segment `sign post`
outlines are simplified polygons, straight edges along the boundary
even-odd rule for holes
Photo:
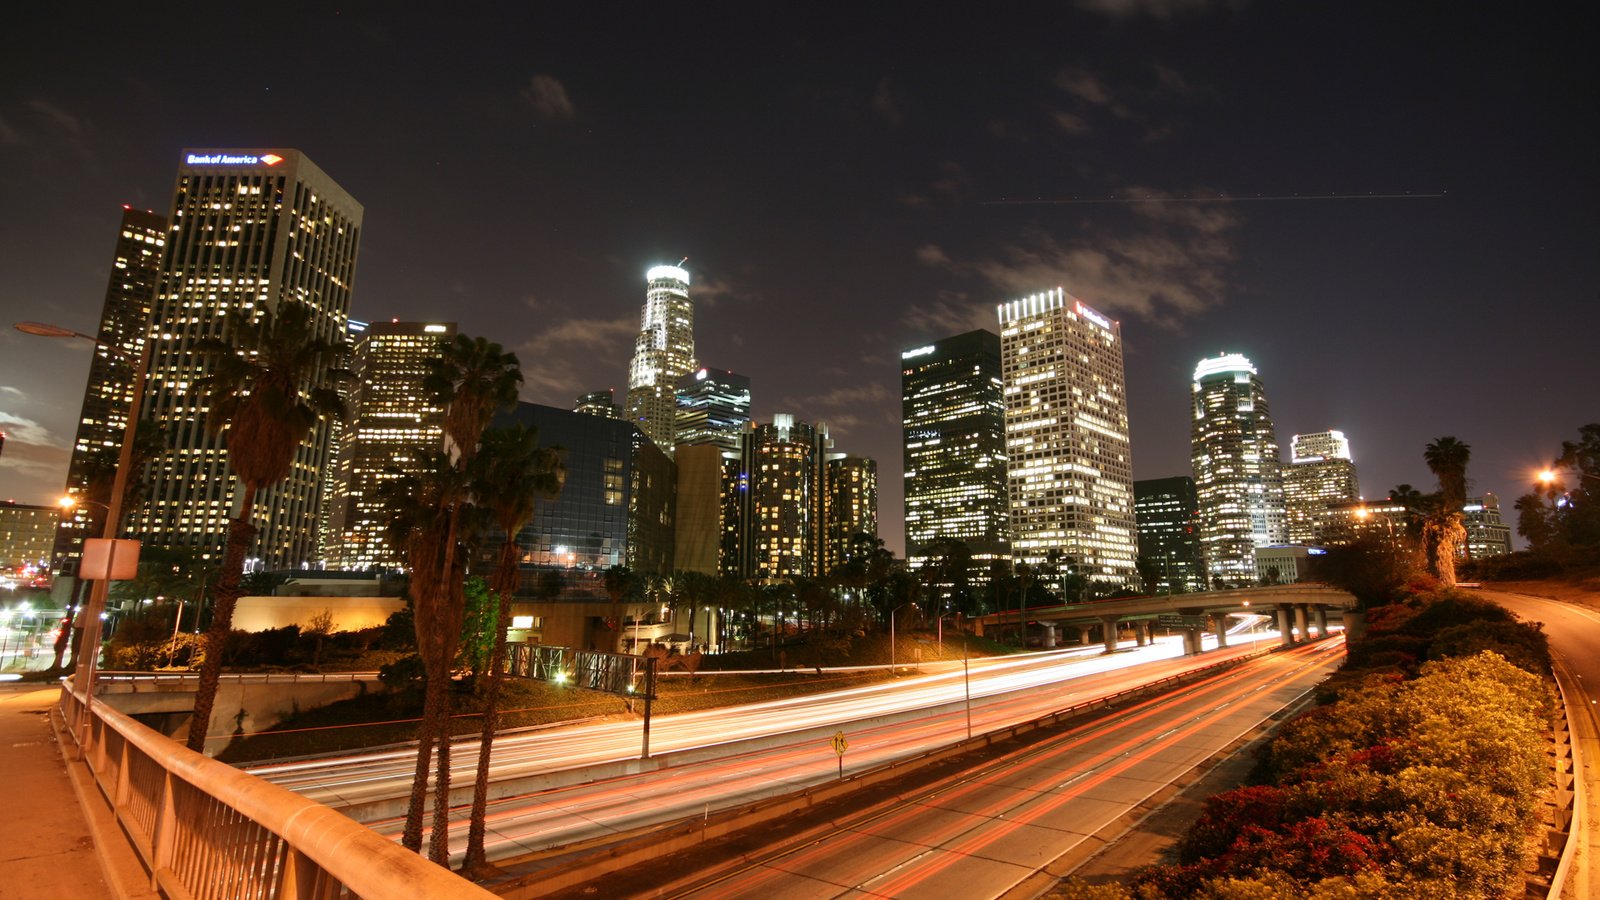
[[[848,741],[841,729],[834,735],[831,742],[835,753],[838,758],[839,772],[839,777],[841,781],[843,777],[842,764],[843,757],[848,747]]]

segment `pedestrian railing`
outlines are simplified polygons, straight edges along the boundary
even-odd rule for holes
[[[122,828],[123,836],[150,872],[151,887],[172,900],[276,900],[283,897],[310,900],[411,898],[418,897],[487,900],[495,895],[403,848],[330,808],[190,750],[104,704],[95,702],[86,713],[84,697],[63,685],[60,708],[63,719],[95,781]]]
[[[380,673],[373,672],[333,672],[327,673],[293,672],[228,673],[220,676],[221,681],[231,683],[257,684],[310,683],[336,683],[377,680]],[[173,686],[198,686],[199,672],[175,671],[158,672],[144,671],[101,670],[96,673],[96,682],[102,686],[131,685],[136,692],[141,685]]]

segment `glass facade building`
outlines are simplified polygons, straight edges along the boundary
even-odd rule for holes
[[[727,370],[701,368],[679,380],[676,387],[676,445],[715,444],[726,450],[738,451],[741,437],[750,422],[751,391],[749,378]]]
[[[875,538],[878,534],[878,495],[876,462],[870,458],[839,453],[829,453],[825,463],[826,495],[824,557],[819,573],[827,575],[848,559],[856,537],[864,533]]]
[[[1199,511],[1202,549],[1211,582],[1254,584],[1257,578],[1255,549],[1287,543],[1286,512],[1279,450],[1262,380],[1250,360],[1239,354],[1224,354],[1199,362],[1192,381],[1192,459]]]
[[[579,396],[576,400],[573,411],[605,418],[618,419],[622,417],[622,410],[615,403],[613,389],[606,389],[589,393]]]
[[[144,415],[164,426],[174,449],[148,466],[146,504],[130,521],[131,534],[156,545],[194,547],[205,553],[219,552],[230,516],[242,500],[225,453],[225,435],[206,432],[207,400],[194,385],[206,372],[193,346],[203,338],[222,336],[229,312],[258,315],[290,299],[310,310],[313,335],[328,342],[343,342],[352,294],[364,209],[309,159],[293,149],[267,150],[188,150],[180,162],[161,276],[149,330],[154,346]],[[296,451],[288,477],[265,488],[256,499],[255,524],[260,528],[250,554],[263,569],[299,568],[318,557],[324,475],[335,461],[329,421],[316,423]]]
[[[1199,538],[1196,486],[1189,476],[1174,476],[1166,478],[1135,481],[1134,486],[1139,553],[1144,571],[1146,593],[1182,593],[1204,591],[1207,583]]]
[[[111,270],[96,337],[100,343],[91,362],[65,487],[66,494],[79,501],[90,499],[91,479],[115,470],[126,427],[137,363],[142,354],[161,271],[168,226],[165,216],[124,206]],[[101,509],[81,502],[61,517],[54,544],[54,568],[74,573],[85,537],[100,537]],[[99,489],[109,495],[110,483],[108,479]],[[109,496],[91,498],[106,503]]]
[[[689,295],[690,275],[678,266],[655,266],[647,271],[647,298],[641,314],[641,326],[630,367],[625,416],[670,457],[675,449],[677,408],[676,387],[680,380],[695,369],[693,330],[693,308]]]
[[[1011,550],[1015,560],[1033,565],[1045,563],[1051,551],[1059,551],[1077,571],[1095,582],[1117,587],[1136,584],[1137,533],[1133,508],[1132,471],[1120,325],[1058,288],[998,306],[1002,347]]]
[[[631,423],[530,403],[518,403],[516,409],[496,416],[494,426],[518,423],[537,429],[541,446],[562,448],[568,476],[558,498],[538,501],[534,516],[518,537],[526,589],[540,569],[558,568],[600,571],[621,564],[641,573],[670,573],[673,569],[674,470],[672,462]],[[486,541],[479,556],[489,566],[499,553],[494,541]]]
[[[383,483],[406,474],[418,474],[417,451],[442,449],[444,409],[423,386],[430,364],[457,332],[455,323],[380,322],[370,324],[356,342],[353,354],[355,385],[349,404],[349,417],[343,432],[335,484],[331,499],[330,536],[324,555],[332,569],[353,571],[404,566],[404,551],[388,544],[386,509],[379,496]]]
[[[745,437],[742,468],[737,485],[742,501],[739,519],[741,525],[740,576],[768,580],[819,576],[824,563],[825,461],[831,442],[825,425],[812,426],[780,412],[771,424],[756,425]]]
[[[973,559],[967,582],[976,586],[987,582],[992,563],[1010,560],[1006,469],[1005,400],[1003,391],[1000,335],[984,330],[976,330],[901,352],[904,487],[904,515],[907,564],[913,571],[928,565],[940,539],[965,543]]]

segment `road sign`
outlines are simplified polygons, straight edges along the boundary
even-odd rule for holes
[[[843,777],[842,763],[843,757],[848,747],[848,742],[842,730],[836,732],[830,741],[838,759],[839,773],[841,781]]]
[[[1168,613],[1158,615],[1158,623],[1160,627],[1175,628],[1205,627],[1205,617],[1200,615],[1185,615]]]

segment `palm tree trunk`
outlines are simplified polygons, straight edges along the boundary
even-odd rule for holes
[[[203,659],[186,746],[192,750],[203,753],[210,719],[220,680],[223,652],[235,607],[242,592],[243,565],[248,550],[258,531],[252,520],[257,485],[244,484],[244,497],[239,516],[231,521],[211,622],[206,634]]]
[[[441,866],[449,867],[449,835],[450,749],[451,735],[450,728],[451,700],[448,688],[451,668],[461,629],[460,615],[447,616],[434,642],[433,664],[442,688],[434,715],[438,745],[435,772],[435,801],[429,847],[430,860]],[[452,504],[449,513],[440,589],[442,596],[438,608],[441,612],[457,609],[455,592],[461,589],[461,579],[464,573],[456,571],[456,557],[459,516],[459,504]],[[436,676],[430,671],[430,682]]]
[[[438,713],[440,724],[437,731],[438,747],[436,755],[434,811],[429,844],[429,858],[433,863],[449,868],[449,810],[451,733],[448,725],[451,713],[451,696],[446,682],[446,689],[441,692],[440,699],[442,706]]]
[[[402,846],[414,852],[421,850],[422,824],[426,803],[432,759],[433,746],[436,739],[436,725],[439,719],[435,713],[437,705],[445,699],[442,695],[448,686],[443,679],[432,677],[430,672],[425,681],[424,707],[418,733],[418,752],[413,781],[402,838]],[[419,647],[424,652],[431,652],[427,648]],[[425,663],[425,672],[430,668]]]
[[[507,644],[507,632],[511,623],[511,600],[516,584],[518,549],[514,536],[507,536],[497,568],[494,588],[498,601],[496,629],[490,664],[490,675],[481,730],[473,798],[469,821],[468,844],[461,871],[469,877],[480,880],[499,871],[488,863],[485,848],[487,795],[493,739],[498,729],[500,689],[504,673]]]

